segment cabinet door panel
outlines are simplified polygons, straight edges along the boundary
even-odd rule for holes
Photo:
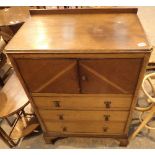
[[[127,94],[133,94],[136,87],[137,82],[139,75],[142,62],[142,59],[116,58],[109,58],[105,59],[81,59],[79,62],[81,92],[84,93],[102,93]]]
[[[79,91],[78,81],[77,76],[77,67],[76,60],[72,59],[48,59],[44,58],[36,59],[24,59],[20,58],[22,59],[16,59],[16,62],[18,66],[20,72],[30,92],[50,93],[78,93]]]

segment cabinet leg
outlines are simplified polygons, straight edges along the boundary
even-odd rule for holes
[[[125,146],[127,146],[129,142],[127,138],[125,139],[119,139],[120,143],[119,146],[127,147]]]
[[[56,139],[56,137],[52,137],[54,138],[44,136],[44,141],[45,139],[46,144],[53,144],[52,141],[54,139]]]
[[[67,137],[48,137],[44,136],[44,141],[45,139],[46,144],[55,144],[56,142],[57,141],[65,138]]]

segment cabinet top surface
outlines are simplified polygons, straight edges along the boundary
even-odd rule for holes
[[[83,9],[78,11],[72,10],[65,10],[58,11],[54,10],[43,10],[39,12],[33,10],[30,19],[25,23],[8,44],[5,49],[7,53],[12,52],[20,53],[24,51],[28,53],[46,52],[55,53],[61,53],[68,52],[66,53],[82,52],[86,51],[90,53],[96,51],[104,52],[111,51],[115,52],[120,51],[135,51],[133,50],[141,51],[150,50],[150,47],[146,37],[143,29],[140,23],[136,13],[134,9],[133,10],[123,9],[120,12],[119,9]]]

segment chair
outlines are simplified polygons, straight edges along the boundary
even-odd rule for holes
[[[143,80],[142,85],[142,89],[147,98],[147,104],[149,104],[145,107],[136,107],[136,110],[140,112],[139,119],[141,123],[138,127],[132,134],[129,139],[131,140],[135,138],[136,136],[144,127],[151,130],[151,129],[155,129],[155,127],[150,126],[149,124],[155,115],[155,97],[151,97],[154,96],[155,96],[155,86],[153,84],[152,78],[155,77],[155,73],[151,73],[147,75],[146,75]],[[152,91],[153,95],[152,96],[148,93],[148,89],[147,91],[145,85],[146,83],[147,80],[149,85],[150,84]],[[144,116],[145,113],[145,118]]]
[[[155,69],[155,47],[153,47],[153,51],[151,53],[149,61],[146,69],[148,70],[146,71],[154,71]]]
[[[6,55],[2,52],[6,44],[2,38],[2,36],[0,36],[0,69],[4,66],[7,60]],[[1,77],[0,75],[0,86],[3,86],[4,84],[4,82],[2,78]]]
[[[36,129],[39,125],[37,120],[34,114],[32,113],[27,113],[25,109],[29,107],[27,106],[30,106],[29,101],[24,91],[22,86],[19,81],[15,73],[13,73],[10,78],[4,86],[0,92],[0,119],[2,119],[2,122],[7,123],[11,129],[9,133],[6,128],[4,130],[3,123],[1,123],[0,128],[0,135],[6,144],[10,147],[15,147],[19,143],[22,138],[29,134]],[[10,117],[11,118],[14,118],[11,123]]]

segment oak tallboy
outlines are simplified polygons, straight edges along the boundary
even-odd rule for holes
[[[45,141],[49,143],[56,138],[61,137],[79,136],[84,137],[107,137],[119,139],[121,145],[127,145],[129,128],[132,117],[132,112],[136,103],[138,93],[145,71],[146,66],[150,55],[151,49],[137,15],[137,8],[106,8],[104,9],[87,9],[47,10],[30,10],[31,16],[9,43],[5,49],[26,92],[30,100],[39,119],[44,135]]]

